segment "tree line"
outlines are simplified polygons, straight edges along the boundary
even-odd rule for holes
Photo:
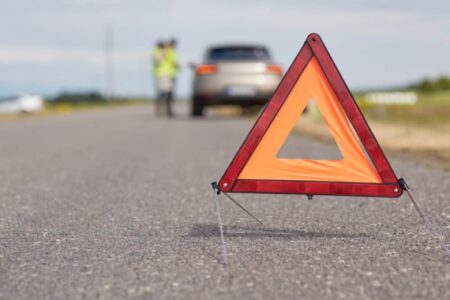
[[[93,103],[106,102],[106,100],[100,93],[95,91],[83,92],[68,92],[64,91],[66,92],[62,92],[58,95],[50,98],[48,100],[53,103],[85,103],[83,102]]]
[[[444,76],[442,76],[435,79],[430,79],[426,78],[419,82],[410,86],[412,89],[425,92],[441,91],[446,90],[450,90],[450,77]]]

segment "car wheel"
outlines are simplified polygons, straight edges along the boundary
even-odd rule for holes
[[[192,109],[191,113],[193,117],[203,116],[204,105],[203,104],[200,98],[196,97],[193,97],[192,102]]]

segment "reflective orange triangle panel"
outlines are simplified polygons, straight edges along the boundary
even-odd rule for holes
[[[279,111],[240,174],[237,179],[270,180],[321,181],[367,183],[378,183],[382,181],[376,170],[362,149],[341,105],[315,57],[313,57],[308,63],[305,69],[299,78]],[[319,110],[331,132],[333,137],[343,156],[342,160],[317,160],[277,158],[277,154],[302,114],[306,106],[311,99],[315,99]]]
[[[312,32],[308,37],[268,103],[252,128],[218,183],[218,187],[222,192],[247,193],[261,193],[358,196],[389,197],[398,197],[403,193],[403,189],[376,139],[319,35]],[[279,158],[277,155],[311,99],[315,100],[318,108],[342,155],[341,159],[327,160],[309,159],[295,158]]]

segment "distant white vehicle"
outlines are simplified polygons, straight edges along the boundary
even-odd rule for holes
[[[23,112],[28,113],[41,111],[44,106],[44,100],[41,96],[33,95],[20,95],[20,96],[0,101],[0,113],[18,113]]]

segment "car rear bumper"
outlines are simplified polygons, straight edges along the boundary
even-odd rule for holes
[[[196,76],[194,83],[194,97],[200,98],[205,105],[224,104],[237,104],[241,105],[250,104],[261,104],[266,102],[271,96],[281,80],[281,76],[274,74],[214,74],[210,75]]]
[[[217,95],[213,96],[198,96],[197,94],[196,98],[205,106],[222,105],[238,105],[243,106],[262,105],[266,103],[270,99],[271,95],[267,95],[265,96],[259,95],[256,97],[229,97]]]

